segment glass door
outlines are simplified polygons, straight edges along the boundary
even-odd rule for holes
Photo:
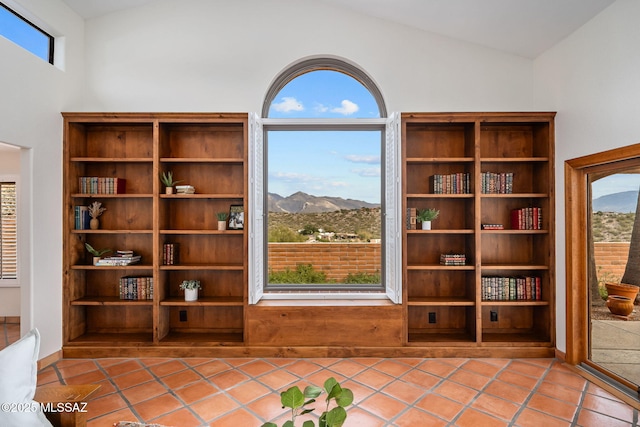
[[[640,309],[638,295],[640,283],[640,208],[639,204],[640,168],[635,160],[590,168],[587,177],[587,247],[589,335],[588,360],[584,363],[615,382],[637,391],[640,384]]]

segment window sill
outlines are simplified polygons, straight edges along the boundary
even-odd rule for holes
[[[332,293],[265,293],[256,305],[265,307],[268,306],[390,306],[395,304],[384,293],[376,292],[374,293],[346,293],[342,294]]]

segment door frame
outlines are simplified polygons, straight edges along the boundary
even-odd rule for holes
[[[602,386],[619,398],[638,408],[639,402],[614,386],[608,386],[602,377],[608,377],[628,388],[634,389],[632,383],[601,368],[589,360],[589,327],[590,323],[589,310],[588,263],[587,225],[587,203],[588,191],[587,176],[591,169],[597,166],[605,168],[609,165],[615,169],[615,163],[627,160],[640,159],[640,144],[635,144],[565,161],[565,212],[570,213],[565,215],[566,273],[566,362],[574,366],[585,365],[596,373],[591,373],[585,369],[579,370],[584,376]]]

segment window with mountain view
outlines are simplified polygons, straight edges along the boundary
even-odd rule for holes
[[[377,120],[368,123],[367,119],[379,119],[384,115],[375,97],[358,79],[338,70],[317,69],[303,72],[286,82],[273,98],[268,110],[268,119],[278,119],[265,126],[265,170],[266,251],[267,265],[265,290],[357,290],[384,291],[382,243],[384,238],[382,215],[384,171],[383,167],[384,127]]]

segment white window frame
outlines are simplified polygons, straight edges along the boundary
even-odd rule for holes
[[[249,223],[249,304],[256,304],[261,300],[387,300],[397,304],[402,304],[401,211],[400,117],[398,113],[393,113],[388,118],[374,119],[270,119],[259,117],[255,112],[249,116],[249,198],[248,205],[251,213]],[[265,292],[265,213],[264,174],[264,130],[285,130],[300,129],[304,127],[315,128],[323,127],[327,130],[369,130],[376,128],[385,133],[383,162],[385,182],[384,190],[385,198],[383,217],[384,226],[383,231],[384,292],[374,291],[317,291]]]
[[[16,234],[16,239],[19,239],[19,223],[20,217],[19,213],[20,199],[20,189],[18,177],[17,175],[0,175],[0,183],[15,183],[16,189],[16,225],[17,229]],[[4,279],[0,278],[0,288],[5,287],[15,287],[19,286],[20,276],[20,271],[19,240],[17,243],[16,271],[16,279]]]

